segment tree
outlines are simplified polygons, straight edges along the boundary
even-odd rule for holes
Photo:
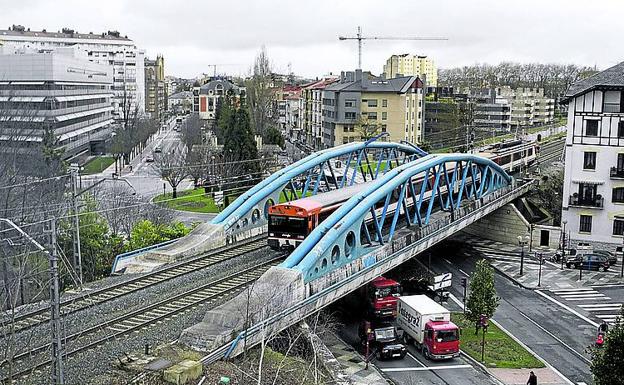
[[[595,385],[624,385],[624,307],[616,321],[614,326],[610,327],[603,346],[599,348],[595,347],[591,349],[592,360],[590,365],[590,369],[593,375]]]
[[[198,113],[192,113],[186,118],[183,126],[181,132],[181,139],[187,148],[187,152],[190,152],[194,145],[198,145],[203,143],[202,133],[201,126]]]
[[[182,223],[178,221],[169,225],[161,224],[155,224],[148,220],[144,220],[137,223],[132,230],[130,238],[126,246],[126,250],[134,250],[170,240],[179,238],[187,234],[191,230]]]
[[[241,108],[230,114],[227,119],[229,126],[224,135],[224,142],[223,153],[230,157],[236,161],[245,161],[258,159],[258,153],[256,145],[254,133],[250,124],[249,114],[245,109]],[[253,172],[258,170],[257,164],[253,162],[245,162],[243,168],[248,172]]]
[[[277,145],[281,147],[279,148],[284,148],[285,141],[281,133],[277,128],[273,127],[272,127],[268,129],[266,139],[263,141],[267,144],[271,145]]]
[[[275,126],[275,121],[276,117],[273,91],[271,88],[271,74],[272,76],[271,65],[265,47],[263,46],[255,59],[251,79],[246,82],[247,96],[247,104],[251,118],[251,125],[254,131],[260,135],[265,139],[269,128]]]
[[[381,125],[368,119],[369,118],[359,117],[355,124],[355,128],[360,135],[361,140],[365,141],[378,135],[381,131]]]
[[[177,189],[179,185],[188,175],[188,171],[186,165],[186,156],[184,147],[179,147],[177,148],[172,148],[170,151],[164,152],[155,157],[155,162],[160,174],[161,178],[169,183],[173,192],[172,197],[177,199]]]
[[[531,189],[530,197],[534,199],[539,207],[543,208],[553,216],[553,225],[559,225],[561,221],[561,212],[563,191],[564,173],[563,169],[555,169],[547,172],[542,175],[541,180],[537,189]]]
[[[482,314],[491,319],[499,303],[500,298],[497,295],[494,283],[494,271],[487,260],[483,259],[477,262],[475,271],[472,273],[470,283],[470,291],[466,301],[467,317],[470,321],[478,322]]]

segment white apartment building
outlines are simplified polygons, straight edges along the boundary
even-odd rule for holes
[[[64,157],[68,158],[85,151],[102,152],[105,141],[111,136],[112,112],[111,100],[112,70],[110,66],[90,62],[85,52],[76,47],[64,47],[46,51],[36,50],[27,50],[17,54],[0,46],[0,142],[4,142],[11,146],[18,144],[19,150],[27,154],[29,146],[42,142],[46,130],[51,130],[58,139],[60,147],[64,148]]]
[[[70,46],[76,46],[85,51],[90,61],[109,66],[112,70],[113,82],[112,91],[114,95],[113,102],[113,117],[118,118],[122,117],[122,106],[127,104],[129,110],[143,113],[145,108],[145,90],[144,51],[138,49],[132,40],[116,31],[110,31],[100,34],[90,33],[79,33],[65,27],[61,32],[31,31],[21,26],[14,26],[8,30],[0,30],[0,45],[9,50],[32,49],[51,49]]]
[[[563,189],[562,221],[566,221],[566,227],[573,245],[577,241],[584,241],[613,250],[616,245],[621,245],[624,239],[624,62],[572,85],[567,93],[568,111],[565,163],[565,177]]]
[[[383,68],[383,72],[386,78],[393,78],[403,76],[415,76],[425,80],[426,86],[437,87],[437,68],[433,60],[427,56],[404,54],[399,55],[393,55],[387,59],[386,63]]]

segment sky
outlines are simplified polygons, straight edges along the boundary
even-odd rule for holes
[[[357,68],[357,41],[339,41],[338,36],[353,36],[360,25],[364,36],[429,37],[447,37],[448,41],[364,41],[362,69],[381,74],[384,62],[390,55],[408,53],[433,57],[439,69],[481,63],[495,64],[504,61],[555,63],[567,63],[596,66],[601,70],[624,60],[624,46],[620,43],[624,32],[624,0],[438,0],[434,1],[412,0],[315,0],[229,0],[225,1],[203,0],[0,0],[0,30],[17,23],[31,29],[53,31],[68,27],[82,33],[117,30],[130,38],[152,58],[161,53],[165,59],[165,75],[193,78],[203,73],[213,74],[212,64],[217,64],[217,72],[232,75],[249,74],[256,54],[264,45],[275,72],[286,73],[291,69],[295,74],[310,78]]]

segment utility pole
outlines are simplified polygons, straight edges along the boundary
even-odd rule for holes
[[[79,286],[82,291],[83,279],[83,274],[81,253],[80,236],[79,214],[78,209],[78,195],[77,190],[79,165],[73,162],[70,166],[72,189],[72,201],[74,221],[73,256],[74,267],[78,270]]]
[[[51,326],[52,348],[51,355],[52,361],[51,376],[52,384],[59,385],[64,384],[62,356],[63,355],[61,338],[60,315],[60,306],[59,283],[58,268],[57,264],[58,260],[56,244],[57,243],[56,234],[56,224],[55,219],[51,219],[51,253],[49,253],[50,273],[51,280],[50,289],[51,319]]]

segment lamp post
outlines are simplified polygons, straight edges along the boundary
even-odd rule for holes
[[[536,255],[538,256],[539,265],[538,282],[538,287],[541,287],[542,266],[543,262],[543,254],[541,253],[537,253],[536,251]]]
[[[528,234],[523,237],[524,236],[518,236],[518,242],[520,247],[521,245],[521,250],[520,271],[520,276],[524,275],[523,274],[524,262],[524,247],[528,244],[529,240],[529,238]]]
[[[562,243],[562,247],[561,245],[562,250],[561,263],[561,270],[565,269],[564,268],[564,264],[566,253],[565,254],[566,246],[566,228],[567,220],[563,220],[562,222],[563,226]]]

